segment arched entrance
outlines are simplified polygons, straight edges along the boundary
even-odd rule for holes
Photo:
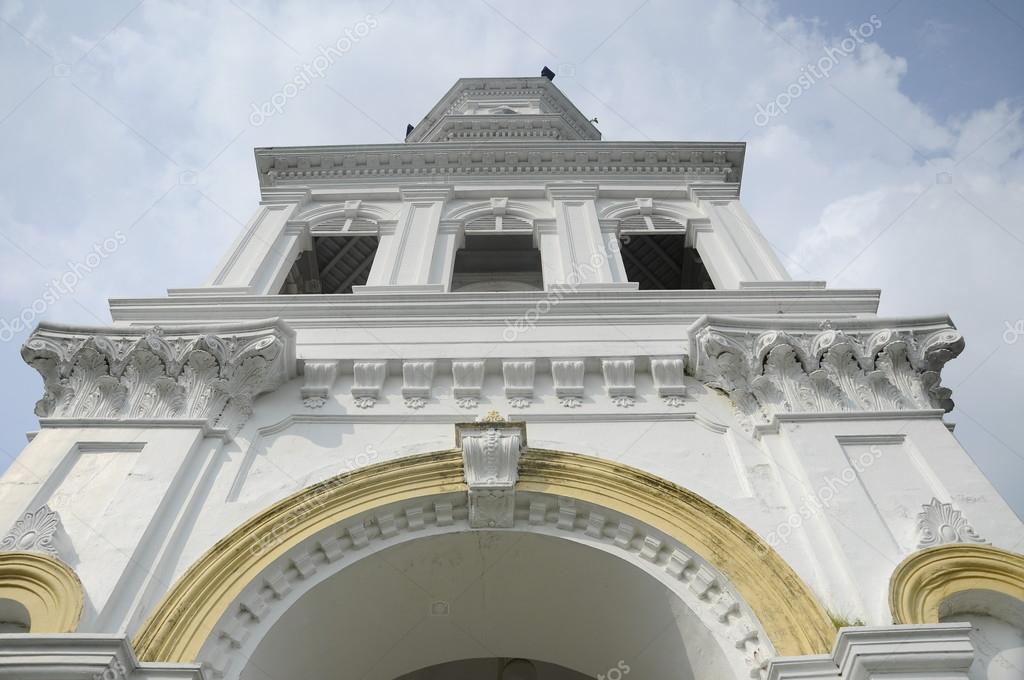
[[[550,554],[553,564],[574,563],[576,572],[548,571],[576,585],[559,587],[554,594],[564,598],[588,585],[588,598],[563,604],[545,617],[620,625],[608,612],[592,612],[583,605],[603,600],[583,577],[600,564],[616,564],[623,588],[645,602],[661,591],[659,610],[675,612],[679,628],[665,659],[686,660],[670,678],[748,676],[775,654],[792,655],[826,652],[835,634],[819,604],[785,562],[739,521],[700,497],[646,473],[605,460],[545,450],[526,449],[521,458],[513,528],[497,530],[470,530],[461,451],[450,451],[387,462],[332,479],[290,497],[246,523],[216,545],[179,580],[136,637],[136,649],[143,660],[177,662],[203,661],[224,678],[240,678],[249,661],[278,646],[275,626],[321,586],[349,591],[345,571],[364,568],[365,561],[408,543],[415,554],[428,555],[443,545],[437,540],[478,541],[490,536],[549,541],[532,545],[536,555]],[[390,678],[436,663],[485,656],[527,657],[599,674],[590,663],[574,658],[551,659],[537,640],[500,648],[492,638],[490,653],[441,644],[445,655],[411,656]],[[357,621],[364,615],[350,608],[334,608],[336,616]],[[368,591],[385,598],[395,587],[384,583]],[[549,596],[533,603],[535,613],[559,599]],[[630,624],[647,617],[658,621],[650,612],[631,611]],[[524,590],[522,584],[500,590],[505,598]],[[572,626],[564,625],[560,636],[546,628],[563,645]],[[572,560],[559,556],[567,544],[576,551]],[[467,615],[481,617],[481,611],[468,608]]]
[[[543,680],[575,680],[621,674],[626,668],[637,678],[735,678],[742,654],[730,660],[712,630],[686,602],[663,583],[618,556],[563,537],[530,532],[482,530],[458,532],[410,540],[367,556],[304,593],[262,637],[241,673],[242,680],[276,680],[287,677],[325,678],[343,667],[347,677],[383,680],[430,675],[416,671],[444,664],[448,680],[455,680],[471,669],[489,669],[489,674],[468,677],[498,680],[500,659],[528,658]]]

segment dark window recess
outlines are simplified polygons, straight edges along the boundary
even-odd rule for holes
[[[466,235],[465,246],[456,253],[451,287],[451,291],[518,291],[543,290],[543,284],[540,251],[534,247],[532,235]]]
[[[715,288],[698,253],[685,245],[685,234],[639,235],[629,234],[620,239],[622,260],[629,281],[639,283],[640,290],[694,290]]]
[[[351,293],[353,286],[366,284],[378,244],[378,236],[315,237],[313,250],[302,252],[288,274],[281,290],[281,294],[322,293]]]

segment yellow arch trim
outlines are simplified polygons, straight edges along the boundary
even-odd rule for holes
[[[76,631],[84,605],[84,591],[80,581],[72,569],[59,560],[41,554],[25,552],[0,552],[0,598],[10,599],[21,603],[29,613],[30,619],[29,633],[67,633]]]
[[[922,624],[939,622],[939,608],[943,601],[960,592],[971,590],[986,590],[998,592],[1024,601],[1024,555],[988,546],[961,544],[950,544],[926,549],[911,555],[898,565],[890,580],[890,608],[895,623]]]
[[[257,515],[217,543],[176,582],[140,630],[133,644],[140,660],[179,663],[196,662],[200,650],[221,617],[249,583],[291,547],[322,530],[377,507],[408,499],[465,490],[461,452],[454,450],[384,462],[333,478],[294,494]],[[828,652],[836,631],[811,591],[780,556],[737,519],[701,497],[667,481],[616,462],[556,451],[528,449],[521,458],[518,488],[580,499],[617,510],[659,529],[695,551],[729,578],[758,618],[779,654],[790,656]]]

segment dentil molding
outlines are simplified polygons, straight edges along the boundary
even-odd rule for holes
[[[941,368],[964,349],[964,340],[947,319],[860,319],[818,323],[808,320],[767,320],[705,316],[689,329],[691,371],[705,384],[728,393],[746,425],[768,424],[778,414],[942,409],[948,412],[953,406],[950,390],[939,385]]]
[[[205,420],[209,426],[236,432],[252,412],[252,401],[258,394],[269,391],[294,376],[296,368],[294,332],[277,318],[258,322],[201,328],[102,328],[41,324],[22,347],[22,358],[40,373],[44,382],[44,395],[36,404],[35,414],[46,417],[119,421],[138,420]]]

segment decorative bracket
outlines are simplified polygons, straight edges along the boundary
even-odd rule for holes
[[[684,381],[685,360],[681,357],[651,357],[650,362],[650,370],[654,384],[658,394],[662,398],[666,405],[673,406],[680,406],[683,402],[683,398],[686,394],[686,387]]]
[[[770,423],[776,415],[795,413],[829,413],[849,411],[952,410],[951,390],[940,385],[941,368],[964,349],[964,340],[946,318],[889,320],[874,318],[842,320],[841,327],[799,319],[769,321],[737,317],[705,316],[689,328],[691,369],[696,377],[709,386],[727,392],[746,425],[755,426]]]
[[[524,408],[531,403],[534,391],[535,367],[536,363],[534,359],[517,359],[515,360],[503,360],[502,367],[504,382],[505,395],[510,405],[516,408]]]
[[[456,424],[456,446],[462,450],[465,480],[469,488],[469,524],[476,528],[511,528],[514,524],[515,486],[518,480],[518,466],[521,453],[526,447],[526,423],[500,420],[486,420],[481,422]]]
[[[434,375],[435,362],[424,360],[407,360],[402,363],[403,379],[402,395],[406,406],[412,408],[420,408],[425,405],[427,399],[429,399]]]
[[[351,390],[356,406],[360,408],[368,408],[374,405],[381,395],[387,372],[387,362],[383,360],[375,361],[356,361],[353,365],[353,383]]]
[[[485,362],[481,360],[456,360],[452,362],[453,384],[453,390],[457,405],[463,408],[474,408],[479,405],[485,373]]]
[[[255,396],[272,390],[296,374],[294,332],[277,318],[256,322],[218,326],[198,330],[194,327],[104,328],[41,324],[21,348],[22,358],[42,375],[45,393],[36,406],[36,414],[41,417],[119,421],[145,419],[172,420],[205,420],[209,426],[236,433],[251,413]]]
[[[326,403],[336,378],[340,361],[309,360],[304,363],[304,375],[305,383],[300,389],[300,396],[305,406],[309,408],[321,408]]]
[[[556,396],[563,407],[578,407],[583,403],[584,387],[585,363],[583,359],[551,359],[551,372]]]
[[[636,389],[635,382],[635,362],[633,358],[607,358],[602,360],[602,368],[607,392],[609,396],[616,405],[625,407],[634,405]]]

